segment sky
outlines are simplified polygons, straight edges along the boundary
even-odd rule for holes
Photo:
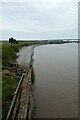
[[[78,38],[78,0],[1,0],[0,9],[0,40],[7,40],[11,37],[12,37],[19,40],[38,40],[49,39],[66,38]]]

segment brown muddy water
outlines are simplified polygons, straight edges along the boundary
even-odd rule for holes
[[[34,61],[35,79],[36,79],[35,84],[36,88],[35,89],[35,98],[36,114],[36,118],[77,118],[78,116],[78,47],[77,43],[70,43],[68,44],[60,44],[46,45],[40,46],[35,48],[34,53]]]
[[[24,66],[28,66],[30,61],[31,55],[33,53],[33,49],[34,51],[34,61],[35,79],[35,87],[36,85],[35,92],[35,105],[36,109],[35,114],[36,112],[36,118],[77,118],[78,116],[78,45],[79,44],[75,43],[67,44],[61,44],[45,45],[36,47],[35,50],[34,50],[34,46],[24,47],[21,50],[20,48],[19,54],[18,52],[19,57],[17,60],[18,63],[24,65]]]

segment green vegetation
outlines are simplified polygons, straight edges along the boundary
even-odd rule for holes
[[[13,44],[12,42],[12,44],[7,42],[3,42],[2,47],[2,66],[8,66],[8,62],[10,61],[15,62],[16,57],[17,59],[16,52],[19,52],[19,49],[23,47],[23,46],[27,46],[35,44],[41,44],[39,43],[43,44],[43,42],[35,41],[30,41],[24,42],[26,41],[22,42],[18,42],[18,44]]]
[[[0,67],[2,64],[2,44],[0,44]]]
[[[17,56],[16,57],[16,52],[19,52],[19,49],[24,46],[34,45],[39,44],[43,45],[44,44],[60,44],[65,43],[61,40],[62,41],[55,40],[57,41],[53,40],[55,41],[50,40],[52,41],[44,40],[46,41],[25,41],[21,42],[23,41],[18,41],[17,45],[16,43],[14,43],[4,42],[2,45],[2,65],[5,66],[3,65],[7,66],[8,65],[8,61],[13,61],[14,62]]]
[[[14,93],[18,83],[19,79],[17,78],[15,78],[15,76],[8,75],[4,74],[4,73],[3,71],[2,81],[2,120],[5,120],[5,118],[10,107],[12,99],[13,99],[13,93]],[[16,58],[17,58],[16,52],[18,52],[20,48],[24,46],[28,46],[34,44],[31,42],[20,42],[17,44],[13,44],[6,42],[2,44],[2,66],[4,69],[2,70],[4,71],[9,68],[9,61],[12,62],[16,63],[14,62],[16,62]],[[1,84],[1,79],[0,82]]]
[[[3,85],[2,90],[2,119],[5,120],[5,118],[9,109],[13,96],[13,92],[14,93],[18,83],[18,79],[14,79],[13,77],[9,76],[3,76],[2,79],[2,87]]]
[[[34,83],[35,77],[35,73],[33,68],[32,66],[31,73],[31,79],[32,83]]]
[[[5,66],[3,65],[7,66],[9,61],[13,61],[13,63],[16,57],[16,55],[10,44],[3,44],[2,47],[2,65]]]
[[[19,79],[17,78],[14,77],[16,76],[10,76],[12,75],[6,76],[8,75],[4,74],[2,76],[2,119],[5,120],[5,118],[9,109],[11,102],[13,98],[13,93],[14,93],[18,83]],[[7,42],[8,43],[3,43],[2,46],[2,67],[6,68],[7,66],[9,69],[9,63],[8,65],[9,60],[10,62],[14,62],[15,63],[17,57],[16,52],[18,52],[20,48],[24,45],[24,43],[16,44],[10,44]],[[1,84],[1,79],[0,82]]]
[[[10,61],[15,62],[15,60],[17,57],[16,52],[19,52],[19,49],[24,46],[29,46],[23,42],[24,43],[15,44],[3,43],[2,46],[2,66],[8,66],[8,62]]]

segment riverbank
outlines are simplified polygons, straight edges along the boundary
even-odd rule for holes
[[[17,64],[16,61],[17,56],[16,52],[18,52],[21,47],[25,46],[25,44],[18,44],[20,45],[15,44],[11,45],[12,44],[3,44],[2,47],[2,61],[3,59],[2,64],[2,118],[3,120],[5,119],[8,112],[9,108],[11,104],[12,98],[13,100],[13,95],[15,91],[18,84],[20,78],[23,72],[28,70],[30,69],[22,65]]]

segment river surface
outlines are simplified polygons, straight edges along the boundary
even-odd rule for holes
[[[34,53],[34,61],[35,79],[36,79],[35,84],[36,88],[35,89],[35,98],[36,114],[36,118],[77,118],[78,116],[78,47],[77,43],[70,43],[68,44],[60,44],[46,45],[40,46],[35,48]]]
[[[20,50],[18,54],[19,56],[17,60],[18,64],[20,64],[26,66],[26,67],[29,66],[30,61],[31,57],[31,54],[33,54],[33,49],[34,51],[34,60],[35,79],[35,87],[36,85],[35,92],[35,98],[36,114],[36,118],[77,118],[78,116],[78,45],[75,43],[67,44],[61,44],[45,45],[36,47],[35,50],[34,50],[34,46],[24,47],[21,49]]]

